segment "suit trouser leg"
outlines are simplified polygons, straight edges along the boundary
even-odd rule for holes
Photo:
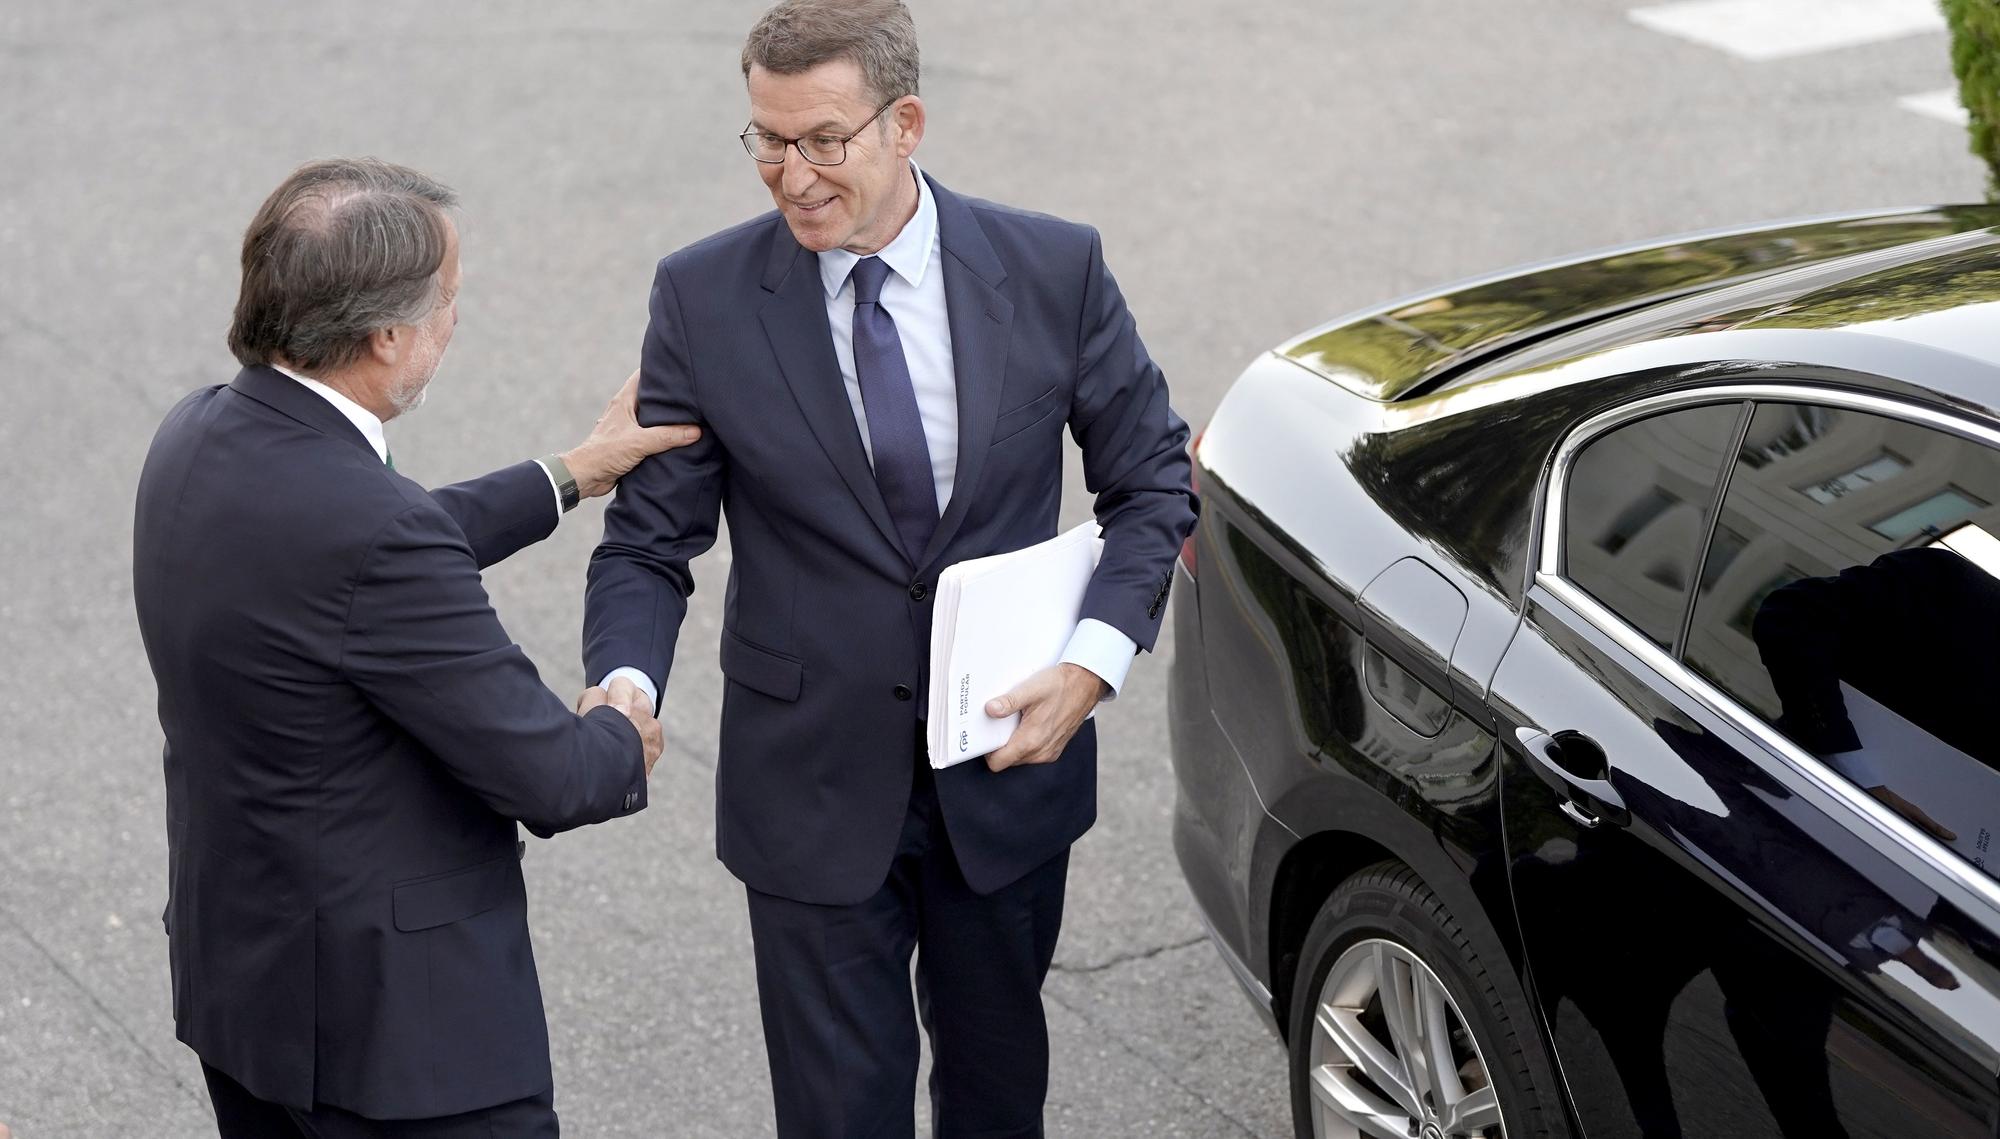
[[[821,906],[747,890],[760,1004],[779,1139],[914,1139],[913,1109],[919,1048],[910,990],[910,960],[916,943],[917,869],[928,841],[929,819],[912,806],[885,884],[872,896],[851,906]]]
[[[1019,879],[985,896],[971,892],[948,850],[927,862],[916,980],[920,1012],[932,1045],[931,1098],[937,1139],[1041,1139],[1048,1081],[1049,1047],[1041,990],[1057,944],[1066,894],[1067,849]]]
[[[919,771],[896,856],[883,887],[862,903],[824,907],[747,891],[762,1013],[780,1139],[899,1139],[914,1135],[913,1111],[919,1052],[910,973],[913,951],[917,958],[917,1000],[933,1045],[932,1093],[934,1130],[941,1139],[1039,1137],[1047,1084],[1048,1042],[1040,995],[1059,929],[1068,852],[994,893],[979,896],[966,885],[951,851],[928,768]]]

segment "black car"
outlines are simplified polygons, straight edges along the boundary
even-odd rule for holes
[[[1822,220],[1675,240],[1495,277],[1334,322],[1256,360],[1230,390],[1194,448],[1204,522],[1185,551],[1174,598],[1172,709],[1176,852],[1220,955],[1287,1045],[1299,1136],[1995,1137],[2000,1105],[2000,620],[2000,208],[1954,207]]]

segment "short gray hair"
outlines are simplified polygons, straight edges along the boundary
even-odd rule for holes
[[[454,190],[413,169],[371,158],[338,158],[312,161],[294,171],[264,202],[246,232],[242,250],[242,282],[228,343],[243,365],[269,364],[280,357],[306,372],[340,369],[360,358],[372,333],[393,326],[419,323],[437,309],[450,225],[448,211],[458,204]]]
[[[859,66],[865,83],[879,101],[889,101],[919,92],[920,58],[913,20],[903,0],[784,0],[766,12],[749,33],[742,54],[742,72],[747,79],[754,65],[778,75],[796,75],[836,59],[850,59]]]

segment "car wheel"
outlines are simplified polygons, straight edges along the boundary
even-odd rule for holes
[[[1386,861],[1355,874],[1331,894],[1305,938],[1290,1008],[1291,1079],[1295,1125],[1299,1139],[1532,1139],[1550,1134],[1520,1043],[1482,964],[1452,916],[1410,868]]]

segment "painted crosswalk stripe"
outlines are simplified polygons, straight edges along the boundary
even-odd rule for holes
[[[1946,25],[1937,0],[1686,0],[1630,10],[1629,17],[1643,26],[1709,46],[1750,61],[1764,61],[1838,49],[1944,29]]]
[[[1970,119],[1968,113],[1960,101],[1958,91],[1955,87],[1903,97],[1897,101],[1904,109],[1960,126],[1966,125]]]

